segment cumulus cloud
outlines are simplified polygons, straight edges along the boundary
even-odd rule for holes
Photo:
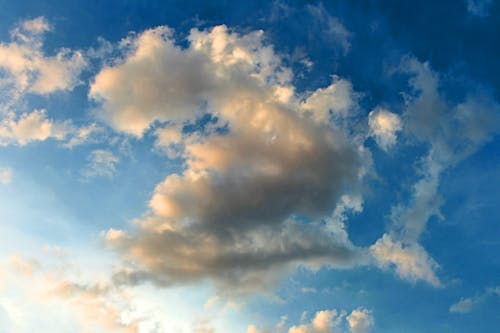
[[[21,21],[11,32],[11,41],[7,43],[0,43],[0,93],[4,100],[2,104],[7,109],[26,93],[31,93],[45,95],[58,91],[70,90],[79,83],[78,76],[85,65],[85,61],[81,52],[62,49],[51,57],[43,53],[43,35],[52,28],[44,17],[39,17],[32,20]]]
[[[360,308],[352,311],[349,316],[346,317],[351,333],[366,333],[370,332],[374,325],[374,320],[370,310]]]
[[[488,288],[480,294],[476,295],[472,297],[464,298],[462,297],[458,302],[451,305],[449,311],[452,313],[458,313],[463,314],[471,312],[475,307],[482,303],[486,302],[489,297],[495,296],[500,297],[500,287],[496,287],[494,288]]]
[[[151,29],[124,41],[121,45],[127,45],[125,57],[119,65],[102,68],[91,85],[89,96],[102,104],[97,114],[112,125],[115,129],[139,136],[155,121],[180,122],[197,117],[208,109],[215,112],[221,112],[219,104],[234,95],[251,98],[253,93],[259,94],[265,82],[271,81],[285,84],[290,78],[289,71],[281,67],[280,59],[276,57],[271,47],[264,44],[262,31],[257,31],[241,36],[232,32],[225,26],[218,26],[209,31],[200,31],[193,29],[188,38],[189,48],[182,48],[173,40],[172,31],[166,27]]]
[[[10,117],[7,118],[0,122],[0,145],[18,144],[22,146],[34,141],[43,141],[52,138],[56,140],[63,140],[67,135],[70,129],[70,126],[69,122],[56,122],[48,119],[46,110],[42,109],[43,110],[35,110],[30,113],[23,114],[16,120]]]
[[[150,202],[151,212],[137,222],[137,229],[130,232],[109,231],[106,235],[107,243],[121,253],[126,261],[134,264],[117,273],[116,280],[136,283],[147,279],[162,284],[187,282],[210,277],[219,287],[229,285],[236,288],[222,288],[228,290],[264,288],[275,282],[281,273],[298,265],[318,267],[322,264],[346,268],[362,261],[365,252],[352,245],[343,228],[331,228],[325,218],[331,215],[340,197],[362,178],[363,152],[348,139],[345,132],[325,117],[319,121],[309,116],[330,111],[346,113],[355,103],[351,84],[344,80],[335,80],[330,87],[321,89],[305,97],[308,114],[297,100],[290,82],[291,72],[281,64],[281,59],[264,41],[262,31],[238,34],[222,25],[205,31],[192,30],[188,38],[189,45],[183,49],[173,38],[171,32],[166,26],[148,30],[125,41],[130,48],[116,65],[105,68],[96,76],[89,95],[100,103],[100,113],[115,129],[138,136],[158,122],[168,122],[168,126],[156,129],[157,145],[169,146],[181,141],[182,149],[178,152],[186,164],[182,173],[168,175],[156,188]],[[218,119],[218,124],[227,128],[226,132],[212,131],[207,134],[194,133],[183,136],[178,129],[184,122],[193,120],[208,112]]]
[[[383,149],[387,151],[396,144],[397,138],[396,133],[402,129],[402,123],[400,117],[396,114],[392,113],[385,109],[381,108],[377,108],[369,113],[368,123],[370,128],[370,133],[375,139],[378,145]]]
[[[111,177],[116,171],[116,165],[119,161],[119,158],[110,151],[106,150],[99,149],[91,152],[88,158],[88,163],[82,171],[82,175],[85,179],[96,177]]]
[[[29,113],[24,113],[18,116],[14,113],[10,113],[2,120],[0,120],[0,146],[16,145],[23,146],[35,142],[43,141],[51,139],[61,142],[64,147],[71,148],[89,142],[95,135],[101,131],[100,127],[93,123],[79,127],[75,126],[70,120],[62,121],[50,119],[45,108],[38,110],[34,110]]]
[[[12,181],[13,176],[12,169],[10,168],[0,168],[0,184],[6,185],[11,183]]]
[[[267,333],[276,332],[299,333],[335,333],[339,332],[364,333],[369,333],[374,325],[374,320],[371,311],[363,308],[354,309],[349,315],[345,310],[338,311],[334,309],[317,311],[312,319],[308,323],[290,326],[287,330],[283,321],[283,320],[277,325],[275,330],[270,330],[262,329],[254,325],[249,325],[247,329],[247,333]]]
[[[320,122],[329,122],[330,117],[339,118],[345,117],[353,115],[353,109],[355,108],[358,96],[354,91],[351,82],[334,76],[332,84],[325,88],[320,88],[313,92],[301,105],[305,112],[310,114],[315,121]]]

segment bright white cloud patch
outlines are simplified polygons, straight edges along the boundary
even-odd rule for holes
[[[301,106],[306,113],[310,113],[313,119],[318,122],[328,122],[330,117],[337,118],[343,118],[353,114],[353,110],[356,106],[357,99],[357,95],[353,90],[352,84],[347,80],[338,78],[334,78],[332,84],[325,88],[320,88],[315,91],[303,102]]]
[[[396,114],[390,112],[382,108],[377,108],[370,112],[368,122],[370,129],[370,133],[375,139],[378,145],[383,149],[387,151],[396,144],[397,137],[396,133],[402,129],[402,123],[400,117]]]
[[[62,49],[52,56],[45,55],[42,49],[43,43],[43,34],[50,30],[50,25],[42,16],[33,20],[23,21],[11,32],[12,41],[8,43],[0,43],[0,94],[4,100],[2,104],[4,108],[8,108],[26,93],[32,93],[45,95],[58,91],[69,90],[79,83],[78,76],[85,65],[85,60],[80,52]]]
[[[181,122],[191,119],[207,111],[224,112],[221,103],[227,105],[228,100],[235,96],[252,99],[267,82],[286,84],[290,77],[289,71],[282,68],[271,47],[263,44],[263,31],[257,31],[241,36],[229,31],[226,26],[218,26],[209,31],[192,30],[188,38],[190,44],[188,48],[182,48],[175,44],[170,28],[163,27],[147,30],[136,37],[125,40],[123,44],[127,45],[125,57],[122,64],[104,68],[95,78],[90,90],[90,97],[101,103],[103,108],[98,111],[99,116],[112,125],[115,129],[139,136],[155,121]]]
[[[370,310],[365,309],[361,308],[352,311],[350,315],[346,317],[351,333],[366,333],[370,332],[374,325],[374,320]]]
[[[426,281],[432,285],[437,287],[441,286],[441,282],[434,272],[439,266],[427,253],[422,246],[417,243],[403,243],[399,241],[394,241],[390,235],[384,234],[385,235],[369,248],[379,264],[382,268],[387,268],[394,267],[397,274],[402,278],[414,282],[420,280]]]
[[[150,203],[151,215],[141,221],[139,230],[131,233],[108,233],[107,242],[136,266],[117,273],[117,281],[132,283],[147,279],[163,284],[191,281],[211,277],[219,287],[229,284],[236,288],[222,288],[236,293],[238,288],[250,290],[270,285],[285,271],[300,264],[313,267],[323,264],[335,266],[349,266],[361,262],[362,252],[351,244],[342,228],[331,230],[319,221],[332,213],[340,197],[347,188],[360,180],[363,152],[349,141],[345,132],[327,121],[317,122],[293,102],[299,98],[284,93],[293,94],[290,70],[281,65],[281,59],[264,40],[261,30],[240,35],[222,25],[205,31],[192,30],[188,37],[189,45],[183,49],[173,40],[171,31],[165,27],[148,30],[125,41],[131,47],[117,65],[104,68],[95,78],[89,95],[102,105],[97,112],[117,130],[139,136],[156,121],[169,122],[169,126],[155,130],[158,146],[168,146],[182,141],[180,156],[184,158],[186,167],[182,173],[169,175],[156,188]],[[305,101],[310,114],[327,114],[329,110],[346,114],[354,104],[352,87],[348,81],[338,79],[329,87],[313,92]],[[206,112],[218,118],[216,126],[226,126],[228,134],[213,130],[205,135],[194,134],[183,137],[177,129],[184,121],[192,121]],[[318,221],[304,225],[293,218],[295,213]]]
[[[0,122],[0,145],[7,145],[12,144],[25,145],[34,141],[43,141],[52,138],[58,140],[63,140],[68,134],[70,130],[70,126],[69,122],[55,122],[47,118],[47,111],[42,109],[43,110],[34,110],[33,112],[23,114],[16,120],[11,118],[7,118]]]
[[[0,168],[0,184],[6,185],[11,183],[12,182],[13,174],[11,169],[9,168]]]

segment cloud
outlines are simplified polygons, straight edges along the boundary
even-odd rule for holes
[[[490,9],[493,4],[493,0],[466,0],[467,8],[468,12],[474,15],[482,17],[488,16],[489,14]]]
[[[318,122],[329,122],[330,117],[339,118],[347,117],[353,115],[353,109],[356,109],[358,96],[354,91],[351,82],[345,79],[334,77],[332,82],[327,88],[320,88],[313,92],[301,105],[305,112],[310,114],[313,119]]]
[[[52,56],[45,55],[43,51],[43,35],[52,28],[44,17],[39,17],[32,20],[21,21],[11,32],[11,41],[7,43],[0,43],[0,68],[2,73],[0,77],[0,94],[4,100],[2,103],[4,108],[8,109],[26,93],[45,95],[59,91],[72,90],[79,82],[78,76],[86,63],[81,52],[62,49]]]
[[[379,266],[383,268],[389,268],[394,265],[396,273],[402,278],[414,282],[421,280],[425,281],[436,287],[441,286],[441,282],[434,272],[439,266],[427,253],[422,246],[415,242],[404,243],[400,241],[395,241],[389,234],[385,234],[374,244],[370,248]]]
[[[6,185],[11,183],[12,181],[13,176],[12,169],[10,168],[0,168],[0,184]]]
[[[85,179],[96,177],[112,177],[116,170],[116,165],[119,161],[119,158],[117,157],[111,152],[107,150],[98,149],[91,152],[88,158],[88,163],[82,171],[82,175]]]
[[[306,8],[307,10],[313,18],[313,22],[314,22],[321,27],[322,31],[321,35],[326,41],[330,43],[333,41],[340,44],[343,50],[344,56],[349,52],[351,45],[350,41],[351,37],[351,33],[347,29],[341,22],[339,19],[330,15],[322,3],[318,5],[307,5]]]
[[[251,98],[253,94],[258,93],[268,81],[286,83],[289,79],[290,72],[281,68],[280,59],[275,56],[271,47],[264,44],[262,31],[257,31],[241,36],[232,32],[225,26],[218,26],[208,31],[200,31],[193,29],[188,37],[189,47],[183,49],[173,39],[173,31],[163,26],[148,30],[122,41],[122,45],[127,45],[124,58],[119,65],[103,68],[96,76],[90,88],[89,96],[101,104],[98,115],[117,130],[139,136],[155,121],[182,122],[194,118],[207,110],[221,112],[219,103],[227,104],[226,100],[234,95]]]
[[[55,122],[48,119],[46,110],[43,109],[39,110],[35,110],[30,113],[24,113],[16,120],[11,118],[7,118],[0,122],[0,145],[18,144],[22,146],[34,141],[43,141],[52,138],[58,140],[63,140],[67,135],[69,131],[69,122]]]
[[[110,230],[106,235],[107,243],[133,265],[117,273],[116,280],[133,283],[149,280],[162,285],[190,282],[210,278],[225,292],[241,292],[269,287],[285,272],[299,265],[318,267],[323,264],[335,267],[348,267],[364,261],[365,252],[351,244],[341,223],[333,224],[323,220],[331,215],[342,195],[359,182],[363,174],[363,151],[348,139],[346,132],[325,118],[319,122],[304,113],[290,83],[291,71],[281,65],[281,58],[264,42],[261,30],[240,35],[221,25],[205,31],[192,30],[188,38],[189,45],[182,49],[173,39],[170,29],[162,26],[128,38],[131,49],[117,65],[105,68],[96,76],[89,95],[100,102],[104,119],[118,130],[139,136],[157,122],[169,123],[155,131],[158,146],[180,143],[181,149],[178,153],[184,160],[185,169],[180,173],[169,175],[155,188],[146,217],[137,220],[136,229],[129,232]],[[308,110],[315,114],[337,108],[346,114],[352,104],[352,87],[348,81],[338,79],[328,88],[315,91],[304,99],[309,102]],[[177,129],[183,122],[196,120],[203,113],[209,113],[217,119],[217,125],[228,130],[181,135]],[[329,97],[321,103],[313,103],[320,95]],[[305,224],[301,219],[311,220]]]
[[[275,330],[270,330],[262,329],[254,325],[249,325],[246,332],[249,333],[269,333],[274,332],[301,333],[336,333],[340,332],[363,333],[369,333],[374,325],[374,320],[371,311],[363,308],[354,309],[349,315],[345,310],[339,311],[334,309],[317,311],[309,323],[290,326],[287,330],[285,327],[285,323],[282,319]]]
[[[404,125],[404,132],[410,139],[429,147],[428,153],[420,160],[418,173],[421,177],[411,188],[411,196],[408,203],[393,206],[391,214],[392,223],[389,228],[389,234],[385,234],[370,248],[382,267],[393,265],[398,275],[413,282],[419,279],[426,281],[435,286],[441,285],[435,271],[439,266],[418,242],[431,217],[444,218],[439,210],[444,200],[439,193],[441,174],[477,151],[500,130],[500,105],[488,95],[481,93],[467,95],[463,102],[453,105],[440,93],[440,79],[438,73],[434,72],[428,63],[423,63],[414,58],[404,58],[400,70],[411,75],[409,83],[413,90],[413,95],[406,96],[407,106],[402,118]]]
[[[43,141],[51,139],[62,142],[64,147],[70,148],[87,143],[95,138],[96,134],[103,130],[94,123],[80,127],[75,126],[70,120],[60,121],[49,119],[46,109],[34,110],[29,113],[24,113],[18,116],[14,113],[10,113],[2,120],[0,120],[0,146],[16,145],[23,146],[35,142]]]
[[[359,309],[353,310],[350,315],[346,317],[351,333],[366,333],[370,332],[374,325],[374,320],[370,310],[360,308]]]
[[[475,307],[482,303],[486,302],[489,297],[494,296],[500,297],[500,287],[493,288],[487,288],[484,292],[473,297],[467,298],[462,298],[456,303],[451,305],[449,311],[452,313],[458,313],[463,314],[471,312]]]
[[[400,118],[397,114],[392,113],[382,108],[377,108],[369,113],[369,117],[368,122],[370,129],[370,135],[374,136],[377,143],[382,149],[386,151],[396,144],[397,137],[396,133],[402,129],[402,122]]]

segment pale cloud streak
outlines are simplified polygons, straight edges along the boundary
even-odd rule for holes
[[[500,297],[500,287],[495,287],[493,288],[488,288],[481,293],[472,297],[462,298],[456,303],[451,305],[449,311],[452,313],[463,314],[468,313],[474,310],[474,308],[487,301],[491,297]]]
[[[86,179],[97,177],[112,177],[116,170],[116,166],[119,162],[119,158],[110,151],[101,149],[98,149],[91,152],[88,158],[88,163],[85,167],[81,172],[82,176]]]
[[[500,105],[488,96],[480,94],[466,96],[465,101],[456,105],[451,105],[439,91],[440,82],[438,73],[434,72],[428,63],[422,63],[413,58],[404,58],[400,70],[411,75],[410,84],[416,94],[412,97],[408,96],[407,105],[403,118],[405,134],[411,138],[429,145],[428,154],[422,158],[418,171],[421,177],[411,188],[411,198],[408,204],[400,204],[393,206],[391,214],[392,224],[386,234],[370,248],[381,268],[393,265],[398,275],[411,281],[423,280],[437,287],[442,285],[435,272],[439,266],[418,242],[431,217],[443,218],[440,208],[444,200],[439,193],[439,189],[441,174],[477,151],[500,130],[499,124]]]

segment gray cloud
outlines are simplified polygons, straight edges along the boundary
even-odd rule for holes
[[[362,179],[366,153],[349,140],[346,133],[324,117],[309,117],[342,106],[343,114],[356,107],[356,97],[348,81],[334,81],[331,86],[342,84],[341,94],[336,94],[337,88],[322,88],[329,94],[325,100],[317,101],[319,94],[312,91],[317,103],[309,103],[305,114],[290,82],[290,71],[280,65],[281,59],[270,46],[263,44],[261,32],[239,35],[222,26],[205,31],[193,30],[188,38],[190,45],[183,50],[170,38],[166,27],[146,31],[129,42],[137,47],[119,64],[102,70],[97,76],[91,90],[91,96],[101,100],[106,118],[116,129],[139,136],[157,120],[175,123],[194,118],[201,112],[211,112],[219,118],[219,123],[227,125],[228,133],[193,134],[176,137],[176,142],[181,141],[185,168],[182,173],[169,175],[156,188],[150,202],[151,211],[137,221],[137,228],[129,232],[111,230],[106,233],[106,242],[121,254],[127,264],[115,275],[115,281],[133,284],[148,280],[161,285],[211,278],[223,292],[234,293],[266,288],[278,280],[282,273],[300,265],[316,268],[321,266],[348,267],[365,262],[366,252],[351,244],[343,227],[343,221],[327,218],[334,210],[342,194],[349,192]],[[208,102],[206,111],[198,105],[203,101]],[[138,94],[127,93],[137,88]],[[321,110],[314,110],[316,104],[321,106]]]

